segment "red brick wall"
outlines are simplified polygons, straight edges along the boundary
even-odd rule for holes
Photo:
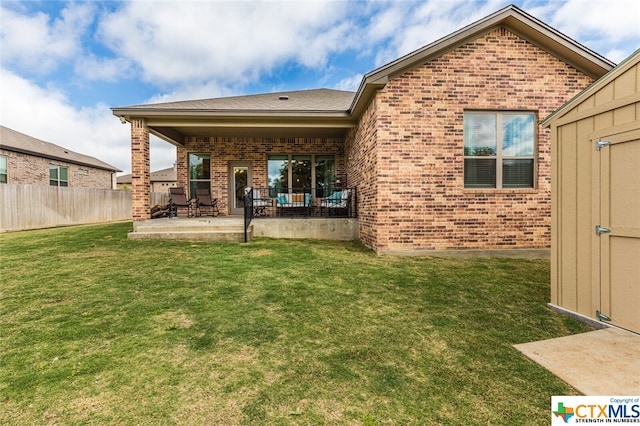
[[[291,138],[217,137],[188,137],[184,147],[178,147],[177,154],[177,174],[178,186],[188,187],[188,153],[211,153],[211,164],[212,196],[217,199],[221,215],[229,214],[228,197],[229,176],[228,171],[230,162],[243,161],[251,163],[253,187],[267,187],[267,155],[272,154],[303,154],[336,155],[336,171],[338,176],[344,176],[344,138]]]
[[[377,242],[379,200],[377,196],[378,188],[378,174],[380,170],[384,175],[384,171],[378,167],[378,151],[376,143],[377,131],[377,113],[376,102],[372,102],[368,107],[361,118],[358,127],[350,132],[347,138],[346,147],[348,161],[347,166],[347,187],[357,187],[358,195],[358,210],[360,239],[367,247],[375,247]]]
[[[92,168],[92,167],[70,163],[64,161],[52,160],[45,158],[7,150],[0,149],[0,155],[7,156],[7,183],[12,184],[25,184],[49,186],[49,165],[68,167],[68,187],[104,189],[112,189],[113,172],[107,170]]]
[[[539,122],[590,84],[592,79],[507,30],[497,29],[424,65],[391,79],[384,90],[378,93],[363,118],[359,129],[349,136],[347,156],[355,159],[348,169],[360,169],[358,184],[368,190],[360,189],[360,206],[365,209],[369,206],[378,213],[370,216],[361,210],[361,241],[379,252],[461,249],[503,249],[548,248],[550,244],[550,140],[548,130],[538,127],[537,179],[535,189],[492,190],[465,189],[463,181],[463,115],[465,110],[517,110],[536,111]],[[369,172],[367,166],[376,162],[374,172]]]
[[[149,130],[145,119],[132,119],[131,124],[132,171],[132,216],[134,221],[150,219],[150,155]]]

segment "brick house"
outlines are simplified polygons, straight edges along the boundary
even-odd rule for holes
[[[538,123],[608,71],[615,65],[516,7],[510,6],[365,75],[356,93],[322,89],[113,108],[113,114],[131,123],[134,221],[149,219],[149,133],[154,134],[177,146],[177,176],[179,185],[189,186],[202,179],[219,200],[221,213],[234,214],[235,176],[241,170],[248,186],[267,188],[282,179],[291,188],[300,178],[313,188],[336,183],[357,190],[357,211],[360,241],[380,254],[424,253],[436,254],[453,250],[477,250],[548,249],[550,242],[551,159],[549,133]],[[200,165],[207,173],[193,176],[189,171]]]
[[[168,188],[177,187],[177,168],[175,164],[172,167],[151,172],[150,177],[151,192],[167,193]],[[117,177],[117,188],[123,190],[130,190],[132,183],[132,174],[126,174]]]
[[[36,185],[101,189],[115,189],[115,176],[120,170],[96,158],[75,152],[55,144],[43,141],[0,125],[0,183]]]

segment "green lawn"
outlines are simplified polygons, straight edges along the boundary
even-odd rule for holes
[[[545,308],[549,296],[549,265],[548,261],[379,257],[356,243],[257,239],[248,244],[126,240],[130,222],[2,234],[0,242],[0,424],[305,424],[367,425],[408,424],[549,424],[551,395],[576,394],[569,386],[519,353],[510,345],[586,331],[588,327]]]

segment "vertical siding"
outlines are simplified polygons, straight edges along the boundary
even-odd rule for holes
[[[575,261],[576,273],[575,278],[577,283],[591,283],[591,263],[580,262],[580,259],[591,258],[592,254],[592,248],[591,244],[594,232],[592,227],[591,208],[593,200],[591,191],[592,185],[592,158],[595,153],[595,146],[590,142],[590,135],[593,130],[593,121],[590,117],[576,124],[575,138],[572,145],[576,151],[576,176],[574,192],[575,196],[575,232],[576,248]],[[591,292],[579,291],[576,287],[576,311],[588,311],[592,305]]]
[[[576,102],[565,113],[551,120],[553,161],[553,197],[551,303],[593,318],[596,309],[600,309],[600,293],[599,240],[593,230],[599,219],[599,162],[594,143],[598,135],[604,135],[622,129],[640,128],[640,69],[638,56],[624,70],[614,69],[610,79],[591,89],[593,93]]]
[[[127,191],[88,189],[84,188],[65,188],[44,186],[3,184],[0,187],[0,232],[34,229],[70,225],[95,223],[127,220],[131,220],[131,193]]]
[[[576,124],[564,126],[559,130],[561,143],[558,150],[561,163],[558,190],[560,195],[558,208],[559,219],[562,224],[562,236],[560,244],[561,260],[559,274],[561,281],[564,285],[560,289],[559,299],[562,305],[574,311],[577,307],[577,274],[576,267],[577,259],[576,255],[577,251],[577,222],[576,218],[577,212],[577,196],[576,192],[577,182],[577,159],[576,152],[577,128]]]
[[[581,259],[592,257],[592,239],[593,235],[592,214],[593,195],[591,190],[593,177],[592,168],[592,159],[595,149],[592,143],[579,143],[579,141],[589,141],[593,126],[592,117],[579,122],[567,124],[558,129],[558,140],[557,155],[554,159],[553,177],[556,182],[554,201],[555,236],[558,240],[551,249],[558,255],[553,257],[552,288],[557,288],[557,297],[552,297],[552,303],[577,311],[589,311],[593,303],[591,292],[580,291],[578,283],[590,283],[592,279],[591,263],[582,262]]]
[[[550,243],[551,247],[550,270],[550,302],[557,306],[561,306],[561,290],[560,283],[561,281],[559,255],[561,251],[561,240],[559,236],[562,230],[562,226],[560,204],[560,184],[559,165],[562,159],[559,148],[561,137],[557,127],[553,123],[551,126],[551,193],[551,234]]]

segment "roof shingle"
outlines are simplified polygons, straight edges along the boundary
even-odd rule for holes
[[[354,98],[355,92],[327,89],[314,89],[310,90],[292,91],[262,94],[195,100],[150,104],[126,107],[130,109],[142,108],[146,110],[188,110],[211,111],[337,111],[345,112],[349,109]]]
[[[4,126],[0,126],[0,147],[9,151],[21,152],[46,158],[54,159],[71,163],[117,172],[122,171],[108,164],[94,157],[78,153],[52,143],[43,141],[11,129]]]

